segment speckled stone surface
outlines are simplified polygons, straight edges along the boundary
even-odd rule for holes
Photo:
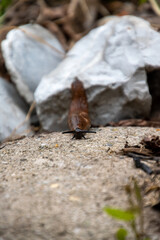
[[[98,129],[96,134],[87,135],[85,140],[71,140],[71,135],[63,135],[59,133],[41,134],[34,137],[27,137],[19,141],[4,143],[0,150],[0,237],[5,240],[21,239],[26,240],[52,239],[61,240],[115,240],[114,234],[117,230],[124,223],[114,220],[105,214],[102,210],[104,206],[109,206],[127,209],[127,198],[124,188],[130,181],[133,176],[136,178],[139,184],[150,177],[138,169],[134,169],[133,160],[121,154],[120,150],[123,148],[126,141],[132,145],[138,144],[144,135],[151,135],[155,134],[160,136],[160,130],[151,128],[122,127],[116,128],[108,127]],[[155,240],[159,240],[160,228],[160,219],[158,213],[153,211],[149,207],[145,207],[144,211],[145,221],[145,231]],[[128,239],[134,239],[131,234]]]

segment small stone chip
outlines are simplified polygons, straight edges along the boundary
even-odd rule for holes
[[[50,187],[50,188],[55,189],[53,188],[58,188],[59,186],[59,184],[57,183],[53,183],[55,184],[51,184]]]
[[[80,198],[76,196],[71,195],[69,198],[70,201],[77,202],[81,202]]]

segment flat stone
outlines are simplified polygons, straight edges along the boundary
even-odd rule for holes
[[[21,124],[25,120],[28,109],[28,107],[25,103],[24,101],[19,95],[16,89],[13,84],[9,83],[5,80],[1,78],[0,79],[0,114],[0,142],[4,140],[5,138],[9,137],[15,128]],[[25,135],[24,131],[30,129],[29,124],[29,122],[25,122],[21,127],[17,129],[16,133],[20,135],[22,134]]]
[[[43,78],[35,92],[35,98],[37,106],[37,112],[42,125],[43,129],[51,131],[63,130],[67,128],[67,117],[70,101],[71,101],[70,86],[76,76],[83,82],[86,89],[88,100],[91,120],[93,125],[105,125],[109,122],[129,118],[148,117],[151,106],[151,98],[146,79],[146,69],[150,70],[160,68],[160,34],[151,28],[150,24],[146,21],[140,18],[132,16],[124,16],[122,17],[116,17],[104,25],[93,30],[87,35],[77,42],[74,46],[68,53],[65,59],[59,64],[57,68],[48,75]]]
[[[25,98],[28,103],[31,103],[34,99],[33,93],[41,80],[43,76],[47,74],[55,68],[64,57],[64,50],[62,46],[56,37],[47,30],[41,26],[36,24],[27,24],[15,29],[11,30],[7,35],[6,39],[2,43],[2,51],[6,66],[11,76],[12,80],[15,84],[21,96]]]

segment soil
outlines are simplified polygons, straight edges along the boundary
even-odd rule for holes
[[[115,239],[115,233],[119,227],[124,226],[123,223],[113,219],[104,213],[103,207],[108,206],[125,209],[127,208],[127,196],[124,190],[125,185],[130,183],[132,177],[135,177],[140,184],[152,177],[134,167],[132,159],[123,155],[120,151],[124,146],[126,141],[131,145],[139,144],[144,135],[156,135],[160,136],[160,132],[156,129],[152,128],[124,127],[115,128],[111,127],[97,129],[97,134],[88,134],[84,140],[71,140],[71,135],[63,135],[60,133],[40,134],[33,137],[27,137],[19,141],[9,142],[5,143],[4,147],[0,149],[0,205],[0,240],[83,240],[111,240]],[[144,211],[145,223],[145,231],[152,240],[160,240],[160,214],[145,203]],[[135,238],[130,234],[129,240]]]

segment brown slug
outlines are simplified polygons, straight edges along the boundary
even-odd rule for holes
[[[88,129],[91,127],[91,122],[89,116],[88,110],[88,106],[87,99],[84,87],[82,82],[76,78],[74,82],[73,82],[71,86],[72,100],[70,106],[68,117],[68,124],[70,129],[69,131],[65,131],[62,133],[71,133],[73,134],[73,138],[78,139],[84,138],[85,133],[97,133]]]

